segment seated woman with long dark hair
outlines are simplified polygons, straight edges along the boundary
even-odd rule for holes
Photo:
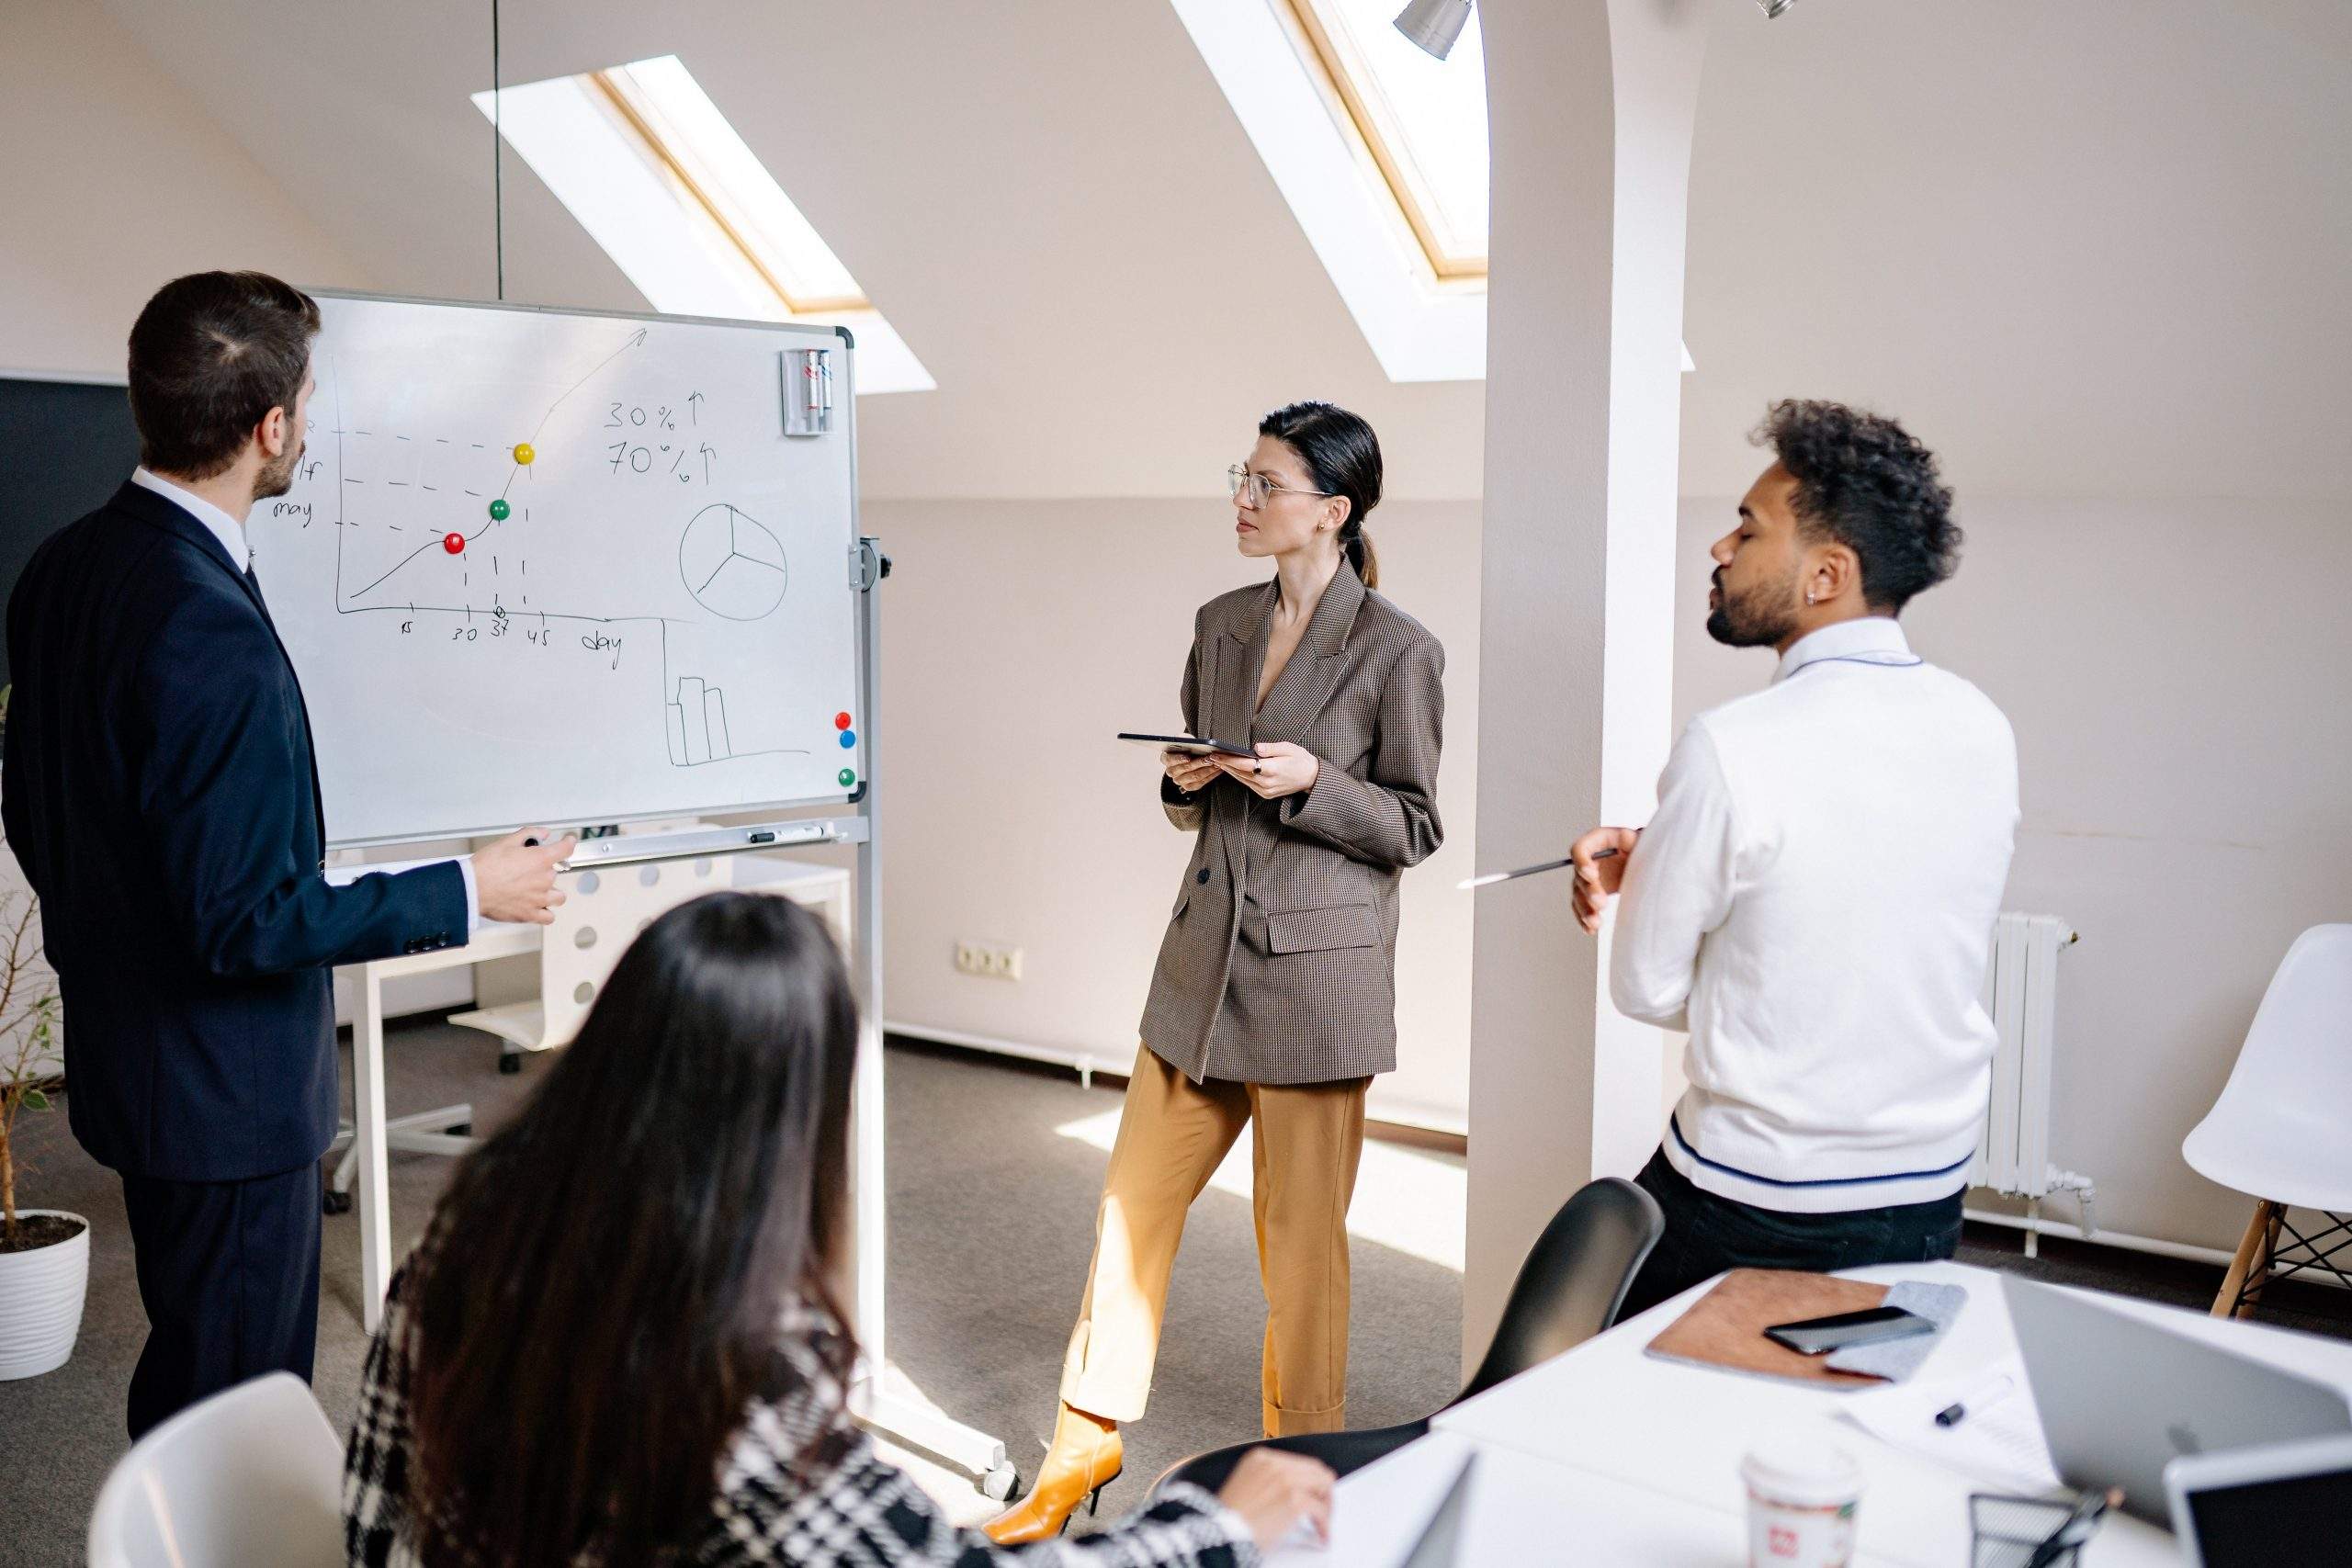
[[[634,1568],[645,1564],[1115,1563],[1141,1568],[1249,1563],[1302,1517],[1327,1523],[1331,1476],[1298,1455],[1254,1453],[1219,1495],[1175,1485],[1135,1518],[1100,1535],[1011,1551],[952,1526],[904,1472],[883,1460],[844,1406],[855,1348],[830,1287],[845,1239],[846,1139],[858,1015],[838,952],[819,919],[784,899],[722,892],[676,908],[650,926],[622,958],[579,1035],[516,1116],[460,1163],[421,1246],[396,1280],[366,1369],[346,1462],[344,1505],[350,1562],[438,1568]]]

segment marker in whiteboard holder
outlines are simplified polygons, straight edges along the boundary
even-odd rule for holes
[[[820,436],[832,430],[832,384],[831,350],[823,348],[785,350],[781,355],[781,380],[784,404],[784,433],[788,436]]]

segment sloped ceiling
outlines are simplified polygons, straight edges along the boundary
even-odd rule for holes
[[[1692,177],[1686,333],[1700,371],[1685,379],[1685,492],[1737,494],[1757,465],[1737,439],[1774,395],[1825,395],[1872,401],[1900,415],[1940,453],[1965,494],[2342,498],[2352,486],[2352,4],[2318,0],[1806,0],[1769,26],[1747,0],[1724,0],[1707,63]]]
[[[2352,9],[2333,0],[1809,0],[1770,26],[1743,0],[1717,4],[1692,175],[1684,469],[1689,492],[1736,493],[1758,462],[1741,437],[1773,395],[1864,399],[1900,413],[1943,453],[1962,489],[2001,493],[2337,497],[2352,483],[2352,311],[2343,278],[2351,252]],[[1165,0],[865,0],[820,6],[794,0],[503,0],[503,78],[520,83],[658,53],[679,53],[934,373],[939,391],[865,400],[861,440],[868,494],[932,497],[1208,496],[1265,407],[1310,394],[1351,403],[1381,429],[1395,495],[1477,493],[1483,387],[1387,383]],[[491,133],[467,98],[491,82],[489,0],[102,0],[366,271],[345,282],[399,293],[486,298],[492,290]],[[516,159],[505,165],[508,297],[627,310],[644,303]]]

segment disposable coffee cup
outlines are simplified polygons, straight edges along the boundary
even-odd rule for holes
[[[1861,1470],[1849,1452],[1824,1438],[1791,1434],[1759,1442],[1744,1460],[1741,1472],[1747,1488],[1750,1568],[1846,1568],[1853,1554],[1858,1509],[1863,1484]]]

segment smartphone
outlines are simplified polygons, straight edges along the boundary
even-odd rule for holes
[[[1844,1348],[1934,1333],[1935,1322],[1899,1307],[1881,1307],[1768,1326],[1763,1331],[1767,1337],[1803,1355],[1819,1355]]]

